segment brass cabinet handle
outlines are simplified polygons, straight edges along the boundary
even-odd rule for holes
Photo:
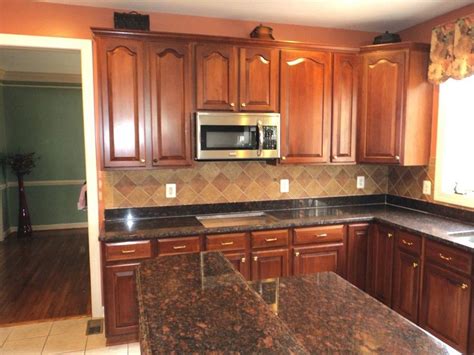
[[[232,107],[236,106],[235,105],[235,103],[231,102],[230,105]]]
[[[462,290],[464,290],[468,289],[468,285],[466,283],[462,283],[460,286]]]
[[[246,103],[241,103],[242,108],[243,107],[246,107]]]
[[[439,257],[444,260],[446,261],[450,261],[454,258],[445,256],[441,253],[439,253]]]
[[[121,253],[124,254],[132,254],[136,252],[136,250],[134,249],[130,249],[132,250],[122,250]]]
[[[387,236],[388,238],[392,238],[393,236],[393,234],[392,233],[388,233]]]
[[[154,163],[158,163],[158,159],[156,158],[154,158],[153,161]]]
[[[295,257],[298,257],[300,254],[300,252],[295,252]]]
[[[329,235],[327,233],[323,233],[322,234],[318,234],[315,236],[319,238],[320,237],[326,237]]]
[[[333,159],[338,159],[338,157],[339,156],[335,155],[334,154]]]
[[[241,260],[242,263],[245,263],[246,262],[246,258],[244,257],[242,257]]]
[[[412,266],[414,267],[412,268],[417,268],[418,267],[418,263],[417,262],[413,262]]]
[[[286,158],[287,157],[283,156],[282,155],[281,160],[286,160]]]
[[[221,242],[221,245],[224,246],[232,245],[235,243],[232,241],[228,241],[230,242]]]
[[[278,240],[278,238],[267,238],[266,237],[265,242],[273,242]]]
[[[402,242],[404,245],[411,246],[415,243],[412,242],[407,242],[406,240],[402,239]]]
[[[395,156],[395,158],[398,162],[400,160],[400,156],[396,155],[398,156]]]
[[[141,164],[142,163],[145,163],[147,161],[144,159],[140,159]]]
[[[254,256],[253,259],[255,261],[259,260],[258,259],[258,256]]]
[[[173,249],[176,250],[185,249],[186,247],[186,245],[180,245],[178,246],[173,246]]]

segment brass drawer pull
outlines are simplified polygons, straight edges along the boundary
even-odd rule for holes
[[[460,286],[462,290],[464,290],[468,289],[468,285],[466,283],[462,283]]]
[[[439,253],[439,257],[444,260],[446,261],[450,261],[454,258],[450,257],[447,257],[442,254],[443,253]]]
[[[228,241],[230,242],[221,242],[222,247],[223,246],[227,246],[232,245],[235,243],[232,241]]]
[[[315,236],[319,238],[320,237],[326,237],[329,235],[327,233],[323,233],[322,234],[318,234]]]
[[[266,238],[265,241],[268,242],[273,242],[278,240],[278,238]]]
[[[259,260],[258,259],[258,256],[254,256],[253,259],[255,261]]]
[[[402,238],[402,242],[404,245],[411,246],[415,243],[412,242],[409,242],[403,239]]]
[[[242,263],[245,263],[246,262],[246,258],[244,257],[242,257],[241,260]]]
[[[387,236],[388,238],[392,238],[393,236],[393,234],[392,233],[388,233]]]
[[[186,245],[180,245],[178,246],[173,246],[173,249],[176,250],[185,249],[186,247]]]
[[[124,254],[132,254],[136,252],[136,250],[134,249],[130,249],[132,250],[122,250],[121,253]]]
[[[300,252],[295,252],[295,257],[298,257],[300,254]]]
[[[413,262],[412,266],[414,267],[412,268],[417,268],[418,267],[418,263],[417,262]]]

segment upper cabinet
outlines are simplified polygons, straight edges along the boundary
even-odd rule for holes
[[[361,78],[359,98],[359,118],[358,161],[364,163],[386,163],[404,165],[427,165],[429,158],[431,131],[433,88],[427,81],[427,74],[429,51],[428,46],[411,43],[369,46],[361,48]]]
[[[100,90],[102,106],[102,123],[103,159],[105,167],[138,167],[146,165],[145,140],[144,67],[144,47],[141,41],[119,38],[97,38],[97,51],[99,71]]]
[[[329,161],[330,149],[331,121],[331,93],[332,76],[331,65],[332,58],[330,52],[283,50],[281,54],[281,145],[282,163],[325,163]]]
[[[276,112],[278,108],[278,83],[279,49],[255,47],[241,48],[234,46],[202,44],[196,46],[196,62],[197,110],[253,111]]]

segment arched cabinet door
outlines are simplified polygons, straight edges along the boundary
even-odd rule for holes
[[[233,46],[217,45],[198,45],[196,48],[196,79],[197,109],[204,110],[217,110],[238,111],[238,86],[238,59],[237,48]]]
[[[278,95],[279,73],[279,50],[268,48],[255,48],[240,48],[240,107],[240,111],[253,111],[278,112]]]
[[[190,131],[192,99],[192,90],[191,47],[187,44],[181,44],[151,43],[148,48],[150,82],[152,145],[152,166],[170,166],[191,165],[191,142]]]
[[[327,52],[286,50],[281,53],[281,86],[280,90],[281,100],[281,163],[324,163],[329,162],[331,126],[331,100],[332,96],[331,81],[332,76],[331,59],[331,53]]]
[[[142,41],[125,39],[103,38],[97,38],[97,52],[99,75],[101,83],[100,87],[101,91],[103,156],[104,167],[140,167],[146,165],[145,154],[145,122],[144,101],[143,62],[144,50]]]

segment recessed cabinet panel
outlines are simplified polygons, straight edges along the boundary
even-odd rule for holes
[[[365,291],[367,288],[367,279],[368,277],[367,272],[369,240],[369,224],[357,224],[355,225],[349,225],[348,230],[348,237],[347,276],[347,280],[359,288]]]
[[[331,54],[324,52],[300,51],[282,51],[281,58],[281,127],[282,163],[323,163],[329,161],[329,152],[331,128]]]
[[[345,256],[344,249],[344,244],[330,244],[326,245],[322,245],[307,247],[294,248],[293,257],[293,275],[302,275],[320,272],[335,272],[344,277],[344,267],[345,265],[344,260]]]
[[[197,104],[197,109],[222,110],[234,111],[238,109],[237,94],[238,70],[237,63],[238,59],[237,48],[232,46],[218,45],[198,45],[196,48]]]
[[[283,277],[288,275],[288,249],[272,249],[274,250],[258,251],[251,253],[252,263],[252,280],[258,280],[272,278]]]
[[[245,279],[250,280],[250,261],[246,253],[242,252],[226,252],[228,253],[224,253],[225,257],[230,261],[236,270],[237,270],[242,274]]]
[[[372,256],[370,261],[372,278],[372,295],[390,307],[392,298],[392,282],[393,260],[393,253],[395,234],[395,230],[385,226],[379,225],[373,229],[374,233],[370,235],[371,240]]]
[[[153,165],[159,166],[166,165],[189,165],[191,161],[191,138],[190,133],[191,111],[191,83],[192,77],[191,72],[191,50],[188,45],[166,44],[152,44],[149,48],[150,77],[151,83],[151,101],[152,115]]]
[[[132,167],[145,166],[145,125],[143,71],[143,45],[141,41],[118,39],[99,39],[98,44],[98,57],[100,77],[102,82],[101,91],[103,133],[104,167]]]

